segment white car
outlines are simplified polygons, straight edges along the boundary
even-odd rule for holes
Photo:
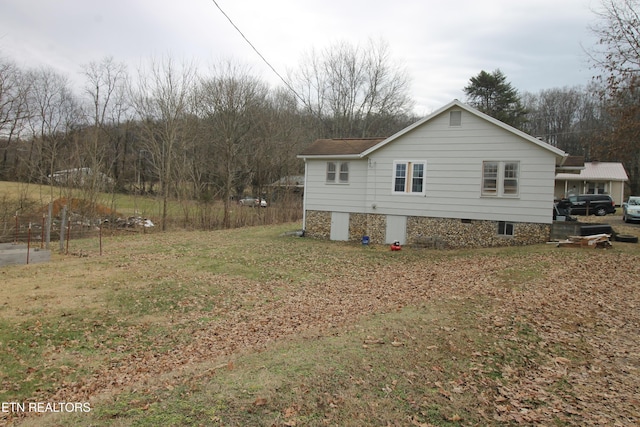
[[[250,197],[252,198],[244,198],[239,201],[240,206],[263,207],[267,207],[267,203],[266,200],[260,198],[256,198]]]
[[[640,196],[630,196],[628,200],[622,204],[623,215],[622,218],[624,222],[636,221],[640,221]]]

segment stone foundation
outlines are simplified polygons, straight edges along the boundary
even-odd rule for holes
[[[551,225],[547,224],[523,223],[513,223],[514,229],[514,236],[498,236],[498,221],[467,220],[423,217],[407,217],[406,241],[405,245],[415,247],[444,249],[471,248],[525,245],[543,243],[549,240]],[[349,216],[349,241],[360,242],[363,236],[369,236],[370,244],[385,244],[386,228],[386,215],[353,213]],[[307,211],[305,235],[311,237],[329,240],[331,231],[331,212],[319,211]]]
[[[305,228],[305,236],[321,239],[330,239],[331,223],[331,212],[323,211],[306,211]]]
[[[386,234],[386,215],[361,214],[350,214],[349,227],[349,241],[361,241],[362,236],[369,236],[371,243],[375,244],[380,243],[384,243]]]
[[[514,236],[502,236],[497,234],[498,228],[498,221],[469,220],[419,217],[407,217],[407,244],[416,246],[440,248],[472,248],[527,245],[548,242],[551,225],[528,223],[514,223]]]

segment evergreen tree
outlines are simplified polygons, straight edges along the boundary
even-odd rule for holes
[[[469,84],[464,89],[469,104],[488,115],[517,128],[521,128],[525,120],[526,111],[523,106],[517,90],[506,80],[506,76],[498,69],[493,72],[489,73],[483,70],[476,76],[471,78]]]

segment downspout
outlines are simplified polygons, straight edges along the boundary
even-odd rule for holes
[[[305,167],[304,173],[303,196],[303,210],[302,227],[303,233],[306,229],[306,209],[308,189],[307,183],[308,171],[308,165],[306,157],[304,160],[304,169]]]

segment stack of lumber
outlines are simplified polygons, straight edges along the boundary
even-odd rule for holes
[[[596,235],[582,236],[569,236],[566,240],[558,241],[558,247],[572,247],[595,248],[606,248],[611,247],[610,234],[594,234]]]

